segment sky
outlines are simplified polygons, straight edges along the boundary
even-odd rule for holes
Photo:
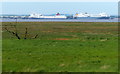
[[[118,2],[113,1],[115,2],[4,2],[6,1],[2,2],[2,12],[0,12],[0,14],[29,14],[33,13],[48,14],[53,14],[58,12],[64,14],[72,14],[79,13],[84,12],[82,13],[86,12],[92,14],[97,14],[102,12],[106,12],[108,14],[113,15],[117,15],[118,13]]]
[[[120,0],[1,0],[4,2],[118,2]]]

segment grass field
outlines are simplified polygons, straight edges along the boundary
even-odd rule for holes
[[[95,22],[45,22],[17,22],[19,23],[13,22],[4,22],[3,25],[3,32],[2,30],[3,36],[3,47],[2,54],[3,58],[2,63],[3,61],[3,72],[117,72],[118,70],[118,27],[117,23],[109,23],[103,22],[105,23]],[[15,31],[13,25],[17,25],[17,30],[19,35],[22,39],[19,40],[13,35],[6,31],[4,28],[6,28],[11,31]],[[25,32],[25,28],[29,29],[28,30],[27,39],[23,39],[24,38]],[[38,33],[38,37],[34,39],[32,38]]]

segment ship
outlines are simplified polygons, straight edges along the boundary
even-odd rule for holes
[[[44,19],[66,19],[68,17],[64,15],[62,15],[59,13],[55,14],[57,15],[48,15],[36,14],[30,14],[29,18]]]
[[[81,14],[76,13],[73,17],[75,19],[110,19],[110,15],[108,15],[105,13],[93,14],[83,13],[79,13]]]

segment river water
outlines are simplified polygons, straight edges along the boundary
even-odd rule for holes
[[[17,22],[15,21],[20,22],[118,22],[118,18],[110,19],[16,19],[4,18],[0,18],[0,22]]]

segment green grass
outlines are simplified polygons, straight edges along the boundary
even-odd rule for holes
[[[16,23],[12,22],[6,22],[8,23],[3,23],[3,48],[2,52],[3,60],[2,59],[3,65],[3,72],[117,72],[118,70],[118,36],[117,23],[98,23],[100,22],[94,23],[96,22],[91,23],[87,23],[83,22],[84,23],[75,22],[71,23],[65,22],[18,22],[17,25],[17,28],[19,32],[20,37],[24,38],[25,27],[26,28],[27,26],[29,32],[28,39],[24,40],[25,39],[18,40],[14,35],[10,34],[4,30],[4,27],[6,27],[10,30],[14,31],[14,27],[13,29],[11,25],[16,24]],[[38,38],[34,39],[30,38],[36,34],[39,34]]]

